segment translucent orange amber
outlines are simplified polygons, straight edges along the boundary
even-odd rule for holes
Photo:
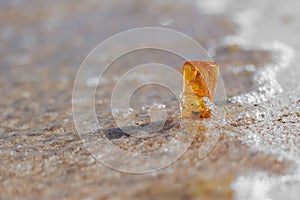
[[[188,117],[198,115],[202,118],[208,118],[211,114],[211,110],[207,107],[205,102],[203,98],[207,97],[211,100],[213,100],[218,78],[218,64],[214,62],[191,61],[185,63],[182,70],[183,78],[183,91],[181,99],[181,109],[182,117]]]

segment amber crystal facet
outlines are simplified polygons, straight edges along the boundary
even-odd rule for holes
[[[186,117],[198,115],[202,118],[207,118],[211,116],[211,111],[206,105],[204,97],[210,98],[208,99],[213,100],[218,78],[218,64],[214,62],[191,61],[185,63],[182,70],[183,78],[183,91],[181,99],[181,109],[182,117]]]

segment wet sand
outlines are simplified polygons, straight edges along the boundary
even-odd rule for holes
[[[290,173],[290,169],[296,164],[292,161],[262,150],[251,143],[254,139],[246,139],[249,131],[261,130],[262,138],[266,127],[279,127],[278,134],[286,134],[282,129],[286,128],[291,131],[299,131],[299,112],[292,109],[299,107],[299,98],[289,98],[290,110],[276,101],[258,104],[243,104],[232,101],[224,103],[227,109],[226,123],[222,128],[214,127],[220,136],[218,142],[208,156],[199,160],[199,150],[205,138],[205,130],[199,130],[192,144],[179,160],[166,168],[146,174],[130,174],[116,171],[101,164],[85,148],[75,128],[72,113],[72,92],[75,76],[81,62],[93,47],[112,34],[131,28],[145,26],[162,26],[180,31],[194,38],[214,54],[214,60],[220,64],[222,76],[228,97],[242,95],[255,90],[259,87],[259,83],[255,82],[255,75],[267,65],[276,63],[271,51],[262,49],[250,49],[237,45],[225,43],[225,38],[238,32],[240,27],[228,15],[202,13],[191,3],[148,3],[148,1],[100,3],[96,1],[79,2],[65,1],[46,2],[33,1],[21,3],[2,3],[0,10],[0,40],[1,46],[0,63],[0,199],[51,199],[56,198],[77,199],[231,199],[235,197],[232,185],[239,175],[265,171],[269,176],[279,176]],[[114,122],[105,102],[97,102],[96,108],[99,119],[104,119],[105,128],[102,135],[113,128],[118,128]],[[177,126],[176,115],[179,109],[177,101],[166,105],[170,115],[168,119],[170,128],[164,129],[160,134],[172,134],[172,128]],[[286,111],[264,118],[266,104],[273,104]],[[108,137],[116,144],[121,143],[126,136],[117,133]],[[113,86],[109,84],[97,91],[100,97],[107,94],[102,92]],[[272,122],[263,127],[264,121]],[[255,66],[249,68],[242,66]]]

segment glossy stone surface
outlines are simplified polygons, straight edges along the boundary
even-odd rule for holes
[[[182,71],[183,77],[183,92],[181,100],[182,113],[182,117],[186,117],[195,115],[199,114],[200,118],[205,118],[209,117],[211,112],[209,108],[207,108],[204,97],[210,98],[208,99],[213,100],[218,78],[218,64],[214,62],[192,61],[190,62],[186,62],[183,67]]]

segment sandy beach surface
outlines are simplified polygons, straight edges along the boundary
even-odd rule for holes
[[[250,1],[226,0],[194,1],[132,1],[110,1],[32,0],[24,1],[16,0],[0,1],[0,188],[0,199],[244,199],[298,199],[300,195],[300,88],[299,80],[300,72],[300,16],[298,12],[299,4],[297,0],[285,1],[258,0]],[[96,89],[95,112],[101,127],[84,135],[78,133],[73,120],[72,103],[91,105],[82,98],[72,98],[73,87],[77,72],[84,59],[95,46],[112,35],[130,29],[140,27],[162,27],[177,30],[191,37],[201,44],[219,65],[227,97],[214,105],[212,120],[200,121],[197,127],[192,119],[185,122],[185,132],[190,133],[195,132],[192,142],[180,158],[165,168],[141,174],[135,174],[118,171],[102,164],[100,157],[104,155],[101,144],[95,143],[99,137],[106,137],[115,145],[129,152],[149,150],[162,147],[166,141],[172,145],[166,149],[165,153],[180,147],[180,141],[174,135],[179,126],[180,108],[178,100],[166,88],[142,88],[132,100],[132,107],[129,113],[122,110],[111,110],[111,92],[126,67],[150,61],[152,57],[167,62],[180,73],[182,62],[178,58],[151,49],[125,56],[108,70],[103,84]],[[153,105],[166,109],[167,119],[158,132],[158,137],[148,140],[133,138],[117,126],[113,115],[117,115],[129,132],[134,127],[156,128],[149,126],[148,112]],[[98,83],[97,74],[90,74],[85,85],[88,89]],[[212,142],[207,155],[201,157],[201,146]],[[112,160],[113,166],[128,169],[120,160]],[[144,78],[145,74],[136,74],[131,77],[134,82]],[[106,62],[110,59],[110,51],[98,58]],[[165,163],[163,156],[158,162]]]

